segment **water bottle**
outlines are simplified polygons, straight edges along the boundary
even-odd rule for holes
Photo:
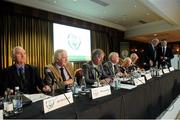
[[[115,86],[115,90],[116,90],[120,89],[118,87],[118,81],[116,79],[114,82]]]
[[[78,90],[79,92],[78,88],[78,85],[76,79],[77,78],[74,78],[73,89],[73,93],[76,98],[78,95]]]
[[[86,94],[85,89],[86,91],[86,83],[85,78],[86,77],[82,76],[81,87],[81,94],[84,94],[82,95]]]
[[[8,87],[6,91],[5,90],[5,95],[3,103],[3,108],[4,106],[3,111],[4,116],[8,117],[13,115],[14,113],[13,109],[14,111],[13,107],[13,103],[12,100],[10,96],[11,95],[11,91]]]
[[[15,86],[15,95],[13,101],[14,113],[17,114],[21,112],[22,112],[22,96],[19,90],[19,89],[18,85],[16,88]]]

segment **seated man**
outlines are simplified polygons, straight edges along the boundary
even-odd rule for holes
[[[122,71],[123,73],[122,69],[119,64],[119,58],[120,60],[119,55],[117,52],[111,52],[109,55],[108,59],[110,60],[103,64],[103,66],[105,71],[108,76],[112,76],[113,77],[117,75],[120,76],[122,76]]]
[[[91,61],[87,63],[83,64],[83,75],[85,76],[86,84],[89,85],[93,85],[95,81],[96,82],[100,82],[102,84],[106,84],[107,82],[106,80],[102,80],[108,77],[105,72],[103,68],[102,61],[103,63],[104,53],[101,49],[96,49],[92,51],[92,61]],[[98,81],[99,80],[101,81]]]
[[[37,93],[38,91],[37,86],[41,91],[45,92],[47,92],[51,91],[50,87],[48,85],[44,85],[42,80],[37,73],[37,69],[34,67],[28,64],[24,64],[26,63],[26,53],[24,49],[22,47],[18,46],[14,48],[12,53],[14,64],[6,69],[5,72],[5,88],[8,88],[13,89],[17,86],[19,86],[21,92],[23,92],[25,94],[30,94]]]
[[[131,58],[127,57],[128,58],[125,58],[123,63],[122,66],[125,70],[126,73],[130,73],[134,71],[136,68],[136,66],[132,65],[132,61]]]
[[[54,60],[52,64],[46,66],[45,69],[45,83],[49,85],[50,85],[53,90],[60,90],[60,92],[68,92],[70,89],[70,87],[73,83],[73,69],[71,64],[69,63],[67,57],[68,59],[67,53],[66,51],[62,49],[59,49],[55,51],[54,56]]]
[[[135,65],[137,64],[137,60],[139,59],[138,55],[136,53],[132,53],[130,56],[131,61],[132,59],[132,64]]]

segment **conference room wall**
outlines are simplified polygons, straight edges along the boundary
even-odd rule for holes
[[[27,52],[28,57],[27,59],[27,63],[31,64],[38,67],[40,71],[40,74],[43,79],[44,75],[44,66],[52,62],[53,48],[53,36],[52,31],[53,33],[52,26],[53,22],[59,23],[92,30],[91,31],[91,49],[100,48],[105,51],[106,57],[112,51],[120,52],[120,41],[124,39],[124,32],[115,29],[89,22],[78,19],[73,18],[50,12],[37,9],[24,6],[3,1],[1,1],[0,6],[0,15],[1,13],[0,22],[0,29],[1,47],[0,51],[1,57],[0,65],[1,69],[5,68],[13,64],[11,54],[13,47],[19,45],[25,48]],[[81,67],[83,62],[74,63],[75,69]]]

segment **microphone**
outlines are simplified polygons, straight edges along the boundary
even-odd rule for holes
[[[55,83],[56,83],[58,87],[61,87],[57,82],[54,75],[53,74],[50,69],[46,69],[46,71],[49,76],[52,80],[52,86],[54,86],[54,82]],[[75,104],[74,103],[74,108],[73,106],[76,116],[77,120],[79,118],[76,108]],[[68,102],[70,105],[71,103],[70,101],[64,92],[63,94],[65,98]],[[54,87],[53,88],[53,93],[52,93],[54,97],[55,93]]]

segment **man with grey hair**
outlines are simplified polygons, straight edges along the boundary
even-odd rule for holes
[[[119,58],[120,60],[119,55],[117,52],[111,52],[108,57],[109,61],[108,61],[105,63],[103,65],[105,71],[108,76],[112,76],[113,77],[117,75],[120,76],[122,76],[122,72],[123,72],[119,64]]]
[[[145,55],[144,53],[145,60],[145,64],[150,68],[151,67],[155,67],[156,66],[157,56],[157,48],[156,48],[159,43],[159,39],[155,38],[153,39],[152,39],[150,44],[148,44],[148,45],[145,49],[145,53],[144,51]]]
[[[103,51],[104,50],[98,49],[94,49],[92,52],[92,60],[90,62],[83,64],[83,74],[85,77],[85,78],[87,85],[93,85],[95,81],[96,83],[99,79],[101,84],[105,84],[107,82],[104,80],[103,79],[107,78],[107,76],[103,68],[102,61],[103,63],[104,55],[105,55]]]
[[[158,48],[157,53],[158,67],[162,66],[163,67],[167,66],[170,67],[171,65],[171,61],[170,61],[174,56],[171,49],[168,47],[167,46],[167,42],[165,39],[161,41],[161,47]]]
[[[26,64],[26,52],[21,46],[17,46],[13,49],[12,53],[12,57],[13,57],[14,64],[6,69],[5,72],[5,88],[8,88],[13,89],[18,86],[19,86],[21,92],[23,92],[25,94],[30,94],[37,93],[38,91],[37,87],[43,92],[47,92],[51,91],[50,87],[47,85],[45,85],[39,75],[38,75],[36,67],[34,67],[28,64]]]
[[[54,55],[54,59],[52,64],[46,66],[45,69],[45,83],[47,83],[53,90],[57,90],[62,93],[70,91],[70,88],[73,83],[73,76],[71,75],[75,75],[72,73],[74,72],[72,66],[68,61],[68,56],[66,51],[62,49],[59,49],[55,51]]]

